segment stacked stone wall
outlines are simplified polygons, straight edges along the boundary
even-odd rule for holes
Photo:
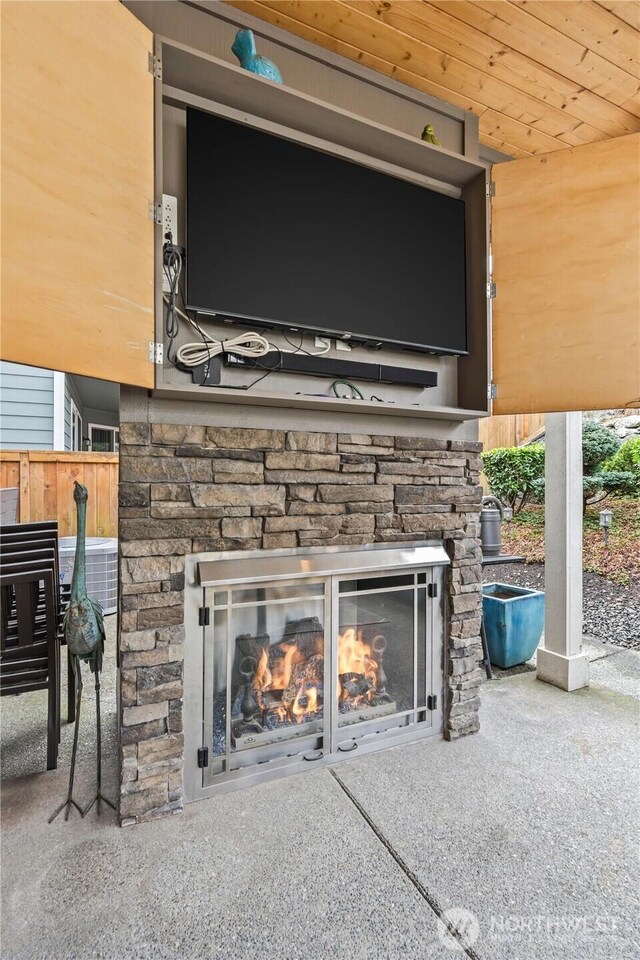
[[[184,561],[187,554],[211,551],[286,548],[402,541],[443,540],[449,554],[445,649],[445,737],[453,739],[478,729],[480,670],[481,554],[478,539],[481,495],[478,442],[369,434],[315,433],[264,429],[147,423],[122,423],[120,437],[120,526],[121,610],[119,652],[121,673],[120,720],[121,781],[120,814],[123,823],[142,821],[180,811],[183,805],[183,759]]]

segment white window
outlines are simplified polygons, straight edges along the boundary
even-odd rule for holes
[[[72,399],[70,397],[71,431],[71,450],[80,451],[83,449],[82,438],[82,419],[77,407]]]
[[[93,451],[106,452],[117,452],[119,449],[119,429],[114,427],[90,423],[88,426],[89,439],[89,449]]]

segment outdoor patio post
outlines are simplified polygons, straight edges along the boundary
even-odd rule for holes
[[[545,422],[545,586],[546,596],[544,649],[539,649],[537,657],[537,678],[571,692],[589,684],[589,659],[582,650],[582,416],[580,412],[546,414]]]

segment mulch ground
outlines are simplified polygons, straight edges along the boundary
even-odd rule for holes
[[[640,589],[635,585],[625,586],[590,571],[585,571],[583,577],[583,633],[603,642],[629,648],[640,649]],[[483,568],[483,582],[502,582],[544,591],[544,565],[540,563],[521,563],[517,564],[501,564]]]
[[[583,541],[583,570],[596,574],[624,587],[629,587],[640,595],[640,497],[607,498],[603,503],[589,506],[584,520]],[[544,563],[544,509],[542,505],[533,504],[514,517],[512,521],[502,524],[503,553],[524,556],[528,563]],[[602,530],[599,525],[599,511],[605,507],[613,511],[613,522],[606,547]]]

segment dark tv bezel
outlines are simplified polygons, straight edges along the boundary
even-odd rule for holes
[[[359,346],[378,351],[386,346],[402,350],[438,356],[469,356],[469,349],[459,350],[385,338],[374,338],[335,329],[303,324],[293,325],[289,322],[275,320],[268,318],[254,317],[192,306],[187,303],[187,308],[199,316],[213,318],[222,323],[228,323],[267,329],[280,329],[295,333],[314,334],[344,341],[354,346]],[[468,348],[468,324],[465,310],[465,338]]]
[[[353,333],[349,331],[303,323],[293,324],[289,321],[281,321],[273,318],[252,316],[209,306],[201,307],[186,300],[186,308],[199,316],[215,318],[222,323],[231,323],[248,326],[286,330],[295,333],[306,333],[329,337],[347,342],[355,346],[361,346],[376,350],[384,349],[385,345],[394,349],[439,356],[469,356],[469,346],[467,246],[467,225],[465,214],[464,223],[464,249],[463,253],[465,282],[464,299],[465,303],[464,318],[464,328],[465,350],[416,343],[390,338],[371,337],[363,333]],[[347,163],[373,170],[381,175],[411,183],[418,189],[425,189],[437,193],[437,191],[395,174],[380,170],[374,165],[369,165],[333,152],[321,150],[300,141],[293,141],[274,132],[264,130],[242,122],[231,120],[241,126],[246,126],[268,136],[294,143],[309,150],[320,153],[328,153]],[[188,248],[185,257],[186,278],[185,291],[188,298],[189,290],[188,274],[189,268]],[[186,196],[188,196],[188,176],[189,172],[188,151],[186,153],[185,176],[187,180]],[[185,203],[185,236],[188,237],[188,204]],[[458,200],[464,204],[466,214],[466,203],[462,195]],[[207,113],[196,108],[190,108],[196,112]]]

